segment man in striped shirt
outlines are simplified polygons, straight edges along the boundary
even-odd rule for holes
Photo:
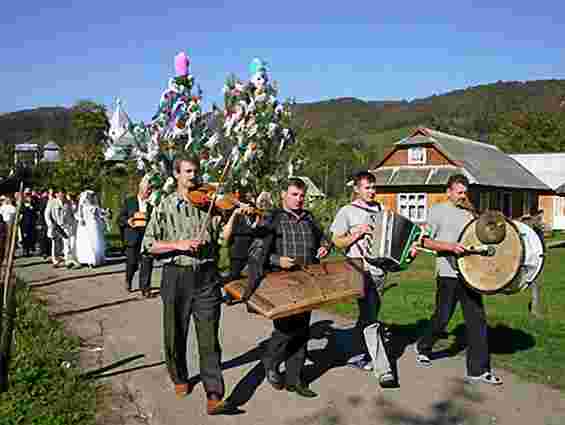
[[[163,303],[164,345],[167,368],[178,397],[182,397],[190,393],[193,388],[189,381],[186,352],[187,338],[191,316],[194,317],[200,362],[200,374],[207,396],[207,413],[211,415],[227,412],[227,405],[223,400],[225,388],[221,367],[221,350],[218,336],[219,332],[222,299],[218,276],[217,263],[219,251],[220,216],[213,216],[210,220],[207,216],[207,211],[197,208],[191,203],[189,193],[199,185],[199,160],[188,156],[178,156],[174,164],[174,174],[177,181],[177,191],[165,197],[153,211],[143,241],[144,253],[167,256],[167,263],[163,268],[161,295]]]

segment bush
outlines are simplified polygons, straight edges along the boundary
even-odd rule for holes
[[[62,324],[49,318],[46,307],[32,300],[31,291],[23,286],[18,293],[18,307],[10,368],[9,391],[0,395],[0,424],[5,425],[56,425],[93,424],[95,420],[95,385],[79,378],[80,371],[78,367],[79,339],[65,334]]]

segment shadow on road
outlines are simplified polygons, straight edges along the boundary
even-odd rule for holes
[[[158,361],[160,362],[156,362],[148,364],[130,368],[117,371],[109,373],[95,375],[91,378],[95,379],[111,377],[128,373],[134,372],[140,370],[156,367],[158,367],[163,365],[166,363],[163,361]]]
[[[146,301],[142,298],[128,298],[126,299],[118,300],[100,304],[94,306],[86,307],[74,310],[64,311],[65,312],[54,313],[52,317],[57,318],[69,316],[88,312],[104,308],[111,307],[132,302]]]
[[[59,276],[50,279],[46,279],[26,281],[27,285],[33,288],[37,288],[44,287],[56,284],[75,280],[92,278],[116,274],[124,274],[124,270],[116,270],[112,271],[92,272],[87,272],[80,274],[73,273],[69,275]]]

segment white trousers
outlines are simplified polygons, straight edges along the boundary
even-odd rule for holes
[[[373,367],[373,371],[377,379],[384,373],[391,371],[391,367],[382,336],[382,328],[383,324],[379,322],[367,326],[363,331],[365,342],[370,356],[372,360]]]
[[[73,234],[67,238],[63,238],[63,249],[64,259],[66,263],[72,261],[76,261],[76,238]]]

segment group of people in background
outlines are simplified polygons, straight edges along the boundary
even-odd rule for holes
[[[107,214],[100,206],[96,192],[89,190],[84,191],[78,195],[59,190],[52,189],[42,192],[35,191],[27,187],[23,192],[17,238],[18,245],[23,256],[29,257],[37,254],[45,259],[49,259],[55,267],[62,267],[73,268],[82,266],[97,267],[105,262],[105,234]],[[16,213],[16,204],[20,197],[19,192],[12,195],[4,195],[0,197],[0,220],[7,225],[14,224]]]

